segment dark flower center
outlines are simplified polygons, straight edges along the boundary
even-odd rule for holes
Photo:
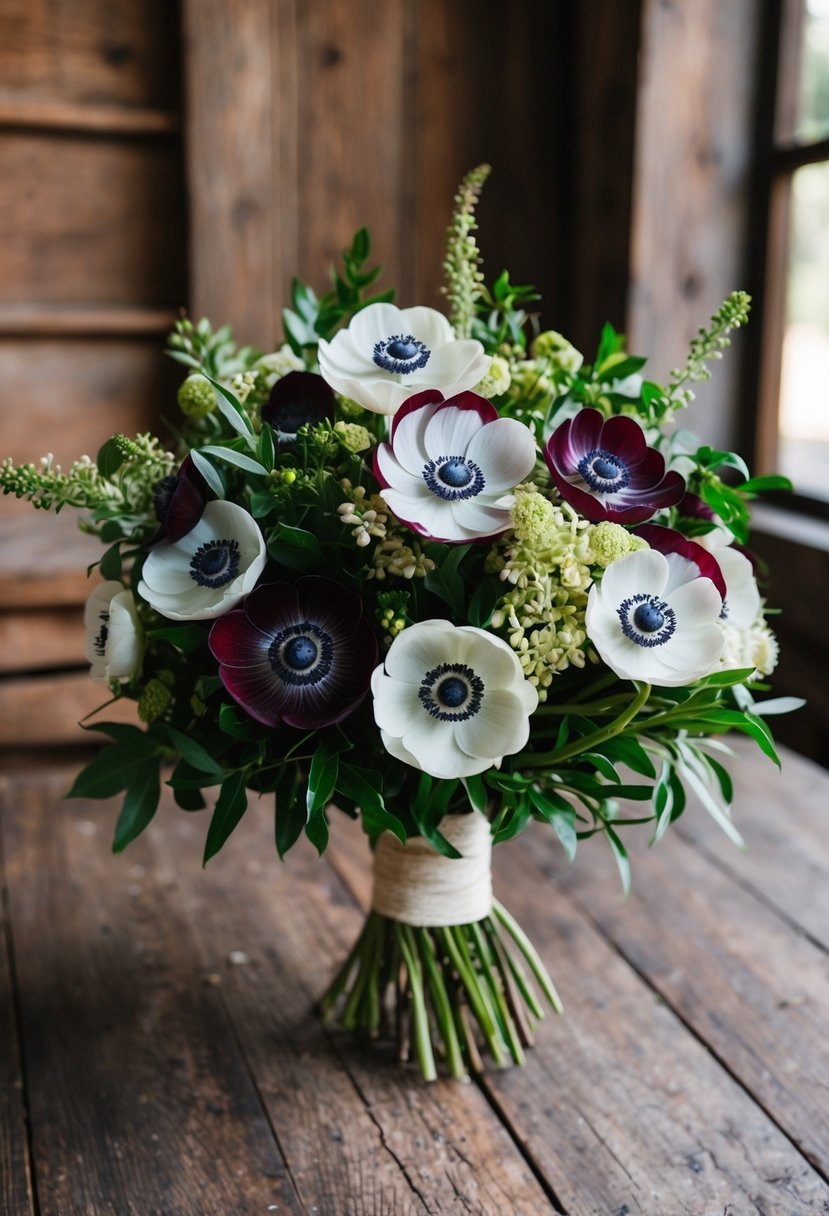
[[[93,648],[96,655],[103,658],[105,655],[106,643],[108,638],[109,628],[109,613],[102,610],[99,614],[100,626],[99,631],[93,642]]]
[[[477,464],[459,456],[446,456],[428,462],[423,468],[422,475],[427,487],[437,496],[447,501],[456,501],[474,497],[484,489],[486,482],[482,471]]]
[[[169,510],[174,492],[178,483],[178,476],[170,474],[157,482],[153,491],[153,505],[155,516],[159,523],[164,524]]]
[[[630,485],[631,477],[628,465],[622,458],[611,452],[604,449],[596,449],[585,455],[578,463],[578,470],[590,491],[606,494],[616,493]]]
[[[372,357],[374,362],[379,368],[392,374],[402,375],[422,369],[428,362],[431,352],[423,342],[410,335],[391,335],[375,344]]]
[[[441,664],[426,673],[421,683],[418,693],[420,701],[429,714],[441,721],[463,721],[477,714],[481,707],[484,693],[484,684],[471,668],[464,664]]]
[[[676,614],[665,601],[641,592],[624,600],[617,610],[624,635],[638,645],[645,647],[654,647],[664,644],[676,631]]]
[[[286,403],[277,409],[270,420],[271,424],[278,433],[280,438],[296,438],[297,433],[302,426],[316,421],[316,414],[314,410],[308,408],[298,401],[292,401]]]
[[[272,670],[284,683],[295,686],[305,686],[319,684],[330,673],[334,658],[334,647],[332,637],[316,624],[306,620],[286,627],[274,636],[269,649],[268,656]]]
[[[728,619],[730,611],[727,599],[724,599],[723,601],[719,619],[724,621]]]
[[[238,540],[232,539],[221,539],[207,542],[198,549],[191,560],[190,569],[191,576],[200,587],[219,588],[233,581],[239,573],[240,557]]]

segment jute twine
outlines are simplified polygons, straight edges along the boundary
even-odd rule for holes
[[[413,926],[449,926],[476,922],[489,915],[492,907],[491,862],[491,834],[489,822],[479,812],[461,815],[446,815],[440,823],[440,831],[462,854],[456,859],[444,857],[423,837],[410,838],[405,846],[391,833],[385,832],[379,839],[374,853],[372,906],[378,913]]]

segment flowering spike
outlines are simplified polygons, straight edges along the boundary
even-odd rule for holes
[[[489,164],[481,164],[469,172],[463,179],[454,200],[455,206],[451,222],[447,232],[447,243],[444,264],[446,283],[442,290],[450,302],[450,319],[457,339],[470,338],[476,303],[481,294],[480,286],[484,277],[478,268],[481,261],[477,242],[473,234],[478,227],[475,217],[476,208],[484,184],[491,170]]]

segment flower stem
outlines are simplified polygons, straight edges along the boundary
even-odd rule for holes
[[[493,901],[493,911],[496,917],[505,927],[521,951],[549,1002],[557,1013],[563,1013],[563,1006],[551,978],[537,952],[524,931],[507,910],[497,901]]]
[[[412,997],[412,1012],[415,1048],[423,1077],[427,1082],[438,1078],[432,1047],[420,965],[417,954],[412,927],[395,921],[398,941],[407,970]]]
[[[636,716],[646,703],[650,695],[651,685],[643,683],[638,685],[637,693],[624,712],[603,728],[575,740],[552,752],[538,753],[522,758],[521,768],[554,767],[575,756],[595,748],[609,739],[621,733]]]

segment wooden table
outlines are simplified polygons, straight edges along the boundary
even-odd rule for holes
[[[497,852],[497,891],[532,933],[561,988],[567,1015],[543,1022],[526,1068],[491,1073],[479,1082],[427,1084],[389,1063],[384,1047],[356,1046],[320,1026],[311,1004],[358,929],[368,890],[366,845],[346,819],[336,816],[331,855],[322,861],[302,846],[282,866],[272,853],[270,803],[254,805],[220,857],[200,870],[205,817],[164,807],[150,832],[119,858],[109,855],[114,806],[60,801],[70,775],[67,769],[11,772],[2,785],[3,927],[7,949],[0,956],[0,1209],[5,1216],[237,1216],[262,1213],[373,1216],[471,1213],[501,1216],[562,1212],[575,1216],[793,1216],[829,1212],[829,775],[791,754],[782,776],[742,747],[738,769],[738,819],[751,848],[744,856],[696,808],[650,854],[642,847],[634,858],[634,895],[624,904],[612,864],[600,841],[589,842],[569,868],[549,830],[537,827]]]

